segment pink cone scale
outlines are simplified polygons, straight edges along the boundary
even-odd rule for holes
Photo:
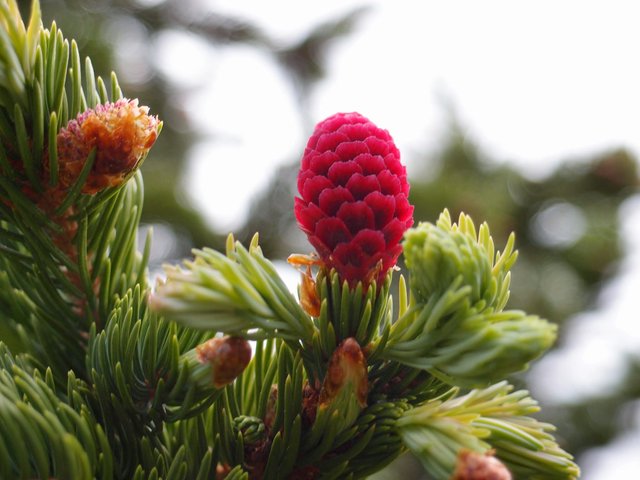
[[[295,198],[295,214],[299,225],[317,251],[325,267],[335,269],[342,281],[347,281],[352,288],[361,280],[366,287],[372,280],[383,281],[389,269],[394,267],[402,249],[399,243],[404,233],[413,223],[413,206],[408,202],[409,187],[405,168],[400,161],[400,154],[389,133],[358,113],[338,113],[318,123],[303,153],[297,184],[300,196]]]

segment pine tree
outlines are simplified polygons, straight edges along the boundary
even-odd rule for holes
[[[0,478],[137,479],[364,478],[410,449],[434,478],[577,478],[579,469],[551,436],[552,427],[532,417],[539,407],[526,391],[516,390],[503,378],[525,368],[553,343],[556,327],[536,316],[505,309],[509,295],[510,269],[516,259],[513,237],[497,252],[486,223],[477,228],[469,216],[461,214],[456,224],[445,210],[436,223],[413,223],[405,171],[390,135],[359,114],[338,114],[320,123],[308,142],[298,177],[297,219],[318,255],[293,255],[290,261],[302,271],[298,297],[292,295],[260,248],[257,234],[247,248],[229,236],[224,253],[203,247],[181,265],[165,267],[165,277],[152,288],[147,277],[150,234],[140,252],[135,240],[144,197],[140,168],[163,124],[136,100],[124,98],[114,73],[108,81],[95,76],[89,58],[82,62],[76,43],[67,41],[55,23],[45,30],[36,0],[26,26],[14,0],[0,3],[0,414]],[[390,296],[395,263],[401,254],[408,268],[408,278],[400,277],[396,296]]]

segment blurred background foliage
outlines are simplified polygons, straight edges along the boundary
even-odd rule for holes
[[[487,220],[498,246],[505,243],[508,233],[515,230],[520,258],[514,270],[511,305],[561,323],[576,313],[590,309],[602,283],[616,276],[622,256],[618,210],[625,199],[638,191],[637,160],[626,150],[613,150],[566,162],[544,179],[530,180],[514,169],[488,158],[465,133],[452,113],[449,131],[439,151],[420,154],[410,182],[416,220],[433,221],[445,206],[455,215],[463,210],[479,222]],[[317,119],[309,118],[308,101],[315,85],[325,77],[333,43],[347,41],[367,9],[357,9],[331,21],[317,25],[296,42],[284,45],[268,35],[259,24],[217,13],[196,0],[41,0],[45,26],[54,19],[69,38],[77,39],[82,54],[91,56],[96,72],[106,78],[111,70],[117,71],[123,90],[130,97],[138,97],[164,120],[164,129],[149,161],[142,167],[145,178],[145,205],[142,222],[155,227],[155,264],[188,256],[191,248],[205,246],[223,248],[226,232],[216,232],[186,197],[182,180],[187,149],[202,139],[202,134],[195,129],[181,101],[193,85],[177,84],[162,72],[167,66],[154,61],[153,48],[161,48],[161,36],[177,32],[196,36],[213,48],[221,49],[237,44],[258,50],[272,59],[289,83],[309,132]],[[611,412],[640,398],[640,366],[630,360],[631,367],[624,388],[569,404],[545,407],[542,415],[559,426],[558,436],[564,448],[578,456],[589,448],[608,443],[626,427]],[[292,209],[298,158],[284,159],[270,186],[254,197],[247,220],[236,236],[245,240],[258,230],[267,257],[283,259],[291,252],[305,252],[311,250],[296,228]],[[415,478],[419,475],[409,460],[401,460],[376,478],[396,478],[400,474]],[[24,13],[28,12],[30,1],[20,3]]]

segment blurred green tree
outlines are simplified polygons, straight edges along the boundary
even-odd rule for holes
[[[512,304],[525,309],[534,305],[540,313],[557,322],[586,308],[603,281],[615,273],[615,266],[621,256],[619,225],[616,213],[622,202],[636,190],[638,184],[637,161],[626,150],[614,150],[583,159],[564,162],[546,178],[539,180],[528,179],[512,167],[490,160],[454,124],[449,140],[434,161],[424,162],[423,173],[412,178],[412,199],[416,207],[416,218],[431,219],[445,205],[455,213],[462,211],[495,225],[496,236],[503,239],[512,231],[516,233],[517,245],[521,254],[513,277],[518,278],[512,289]]]

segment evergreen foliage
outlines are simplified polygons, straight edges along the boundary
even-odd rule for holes
[[[463,214],[455,225],[446,211],[435,225],[422,224],[407,233],[404,244],[409,280],[401,279],[396,309],[390,295],[392,271],[380,282],[350,284],[324,268],[312,277],[313,260],[304,266],[298,300],[289,292],[254,237],[248,248],[229,237],[225,254],[207,248],[194,251],[195,260],[166,268],[166,277],[152,292],[146,275],[150,236],[140,252],[135,240],[143,202],[142,175],[128,167],[97,191],[84,189],[103,173],[104,143],[144,140],[134,165],[138,168],[152,142],[140,134],[159,133],[161,125],[133,102],[124,101],[115,74],[107,82],[94,75],[91,60],[81,61],[76,43],[65,38],[55,24],[43,29],[38,1],[34,0],[26,26],[14,0],[0,2],[0,406],[0,473],[3,478],[132,479],[365,478],[407,450],[413,451],[435,478],[449,478],[468,450],[494,453],[519,478],[576,478],[580,471],[549,433],[553,428],[530,417],[538,408],[526,391],[515,391],[502,377],[523,368],[551,345],[556,329],[545,321],[520,312],[506,311],[510,268],[514,261],[513,239],[497,254],[486,224],[477,233],[471,219]],[[93,144],[69,185],[59,178],[73,152],[60,148],[59,139],[104,105],[123,113],[103,121],[118,122],[134,111],[144,122],[107,124],[106,139]],[[245,357],[249,340],[255,342],[251,360]]]

